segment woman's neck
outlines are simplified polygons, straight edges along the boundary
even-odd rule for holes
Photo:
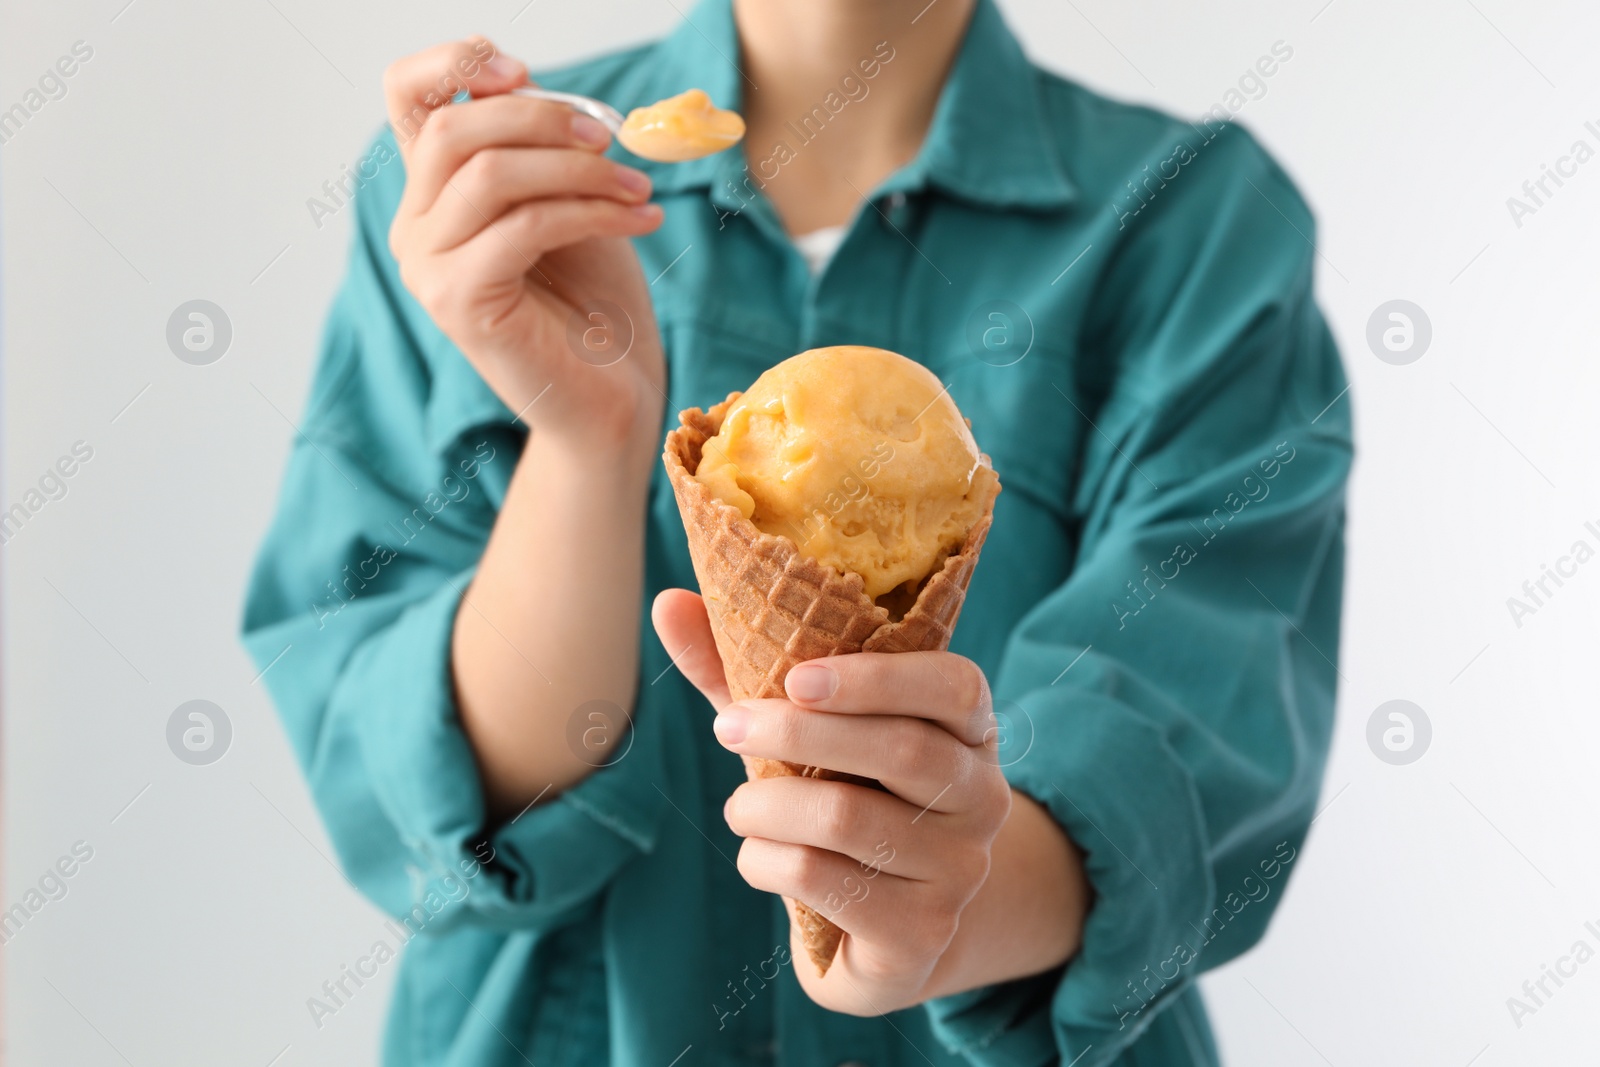
[[[849,221],[859,201],[886,177],[915,156],[927,134],[944,81],[963,40],[976,0],[826,0],[733,0],[743,56],[746,160],[789,231],[796,234]]]

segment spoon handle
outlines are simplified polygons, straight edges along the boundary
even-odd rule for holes
[[[602,102],[591,98],[576,94],[537,88],[532,86],[525,86],[511,90],[514,94],[536,99],[544,100],[565,105],[602,123],[615,135],[623,126],[623,117],[617,110]]]

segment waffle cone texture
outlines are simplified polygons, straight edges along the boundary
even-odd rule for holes
[[[784,681],[791,667],[812,659],[845,653],[943,651],[948,646],[992,518],[992,506],[971,529],[962,547],[925,580],[912,605],[899,620],[866,596],[862,578],[801,554],[792,539],[762,532],[736,508],[717,500],[695,477],[704,443],[716,434],[727,410],[741,394],[735,393],[708,411],[692,408],[680,413],[680,426],[667,434],[663,458],[685,528],[691,557],[733,700],[785,697]],[[821,975],[829,969],[842,937],[840,928],[809,906],[793,900],[794,915],[808,954]],[[747,755],[743,759],[749,780],[783,776],[802,776],[876,786],[872,779]]]

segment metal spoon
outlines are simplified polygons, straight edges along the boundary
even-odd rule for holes
[[[603,102],[577,94],[537,88],[532,86],[524,86],[511,90],[514,94],[565,105],[600,122],[608,128],[614,137],[621,131],[625,118],[615,109]]]
[[[601,123],[624,148],[642,158],[664,163],[676,163],[704,157],[726,149],[739,141],[745,132],[742,120],[736,115],[731,115],[737,130],[714,130],[707,137],[686,137],[676,129],[664,138],[659,136],[659,127],[646,119],[640,123],[630,125],[645,109],[638,109],[626,119],[615,109],[602,101],[571,93],[522,86],[512,90],[514,94],[564,105]],[[690,91],[657,103],[654,108],[694,96],[690,106],[716,111],[704,93],[697,90]],[[719,120],[732,113],[718,112]]]

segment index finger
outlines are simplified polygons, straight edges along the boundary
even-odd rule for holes
[[[520,61],[500,53],[490,41],[480,36],[464,40],[438,45],[395,61],[385,71],[383,84],[387,114],[403,156],[407,155],[416,136],[432,112],[449,104],[463,89],[476,97],[503,93],[527,82],[527,69]]]
[[[981,669],[968,658],[947,652],[858,653],[833,656],[796,665],[784,679],[788,699],[802,707],[831,712],[909,716],[933,721],[968,745],[983,745],[994,724],[989,686]]]

